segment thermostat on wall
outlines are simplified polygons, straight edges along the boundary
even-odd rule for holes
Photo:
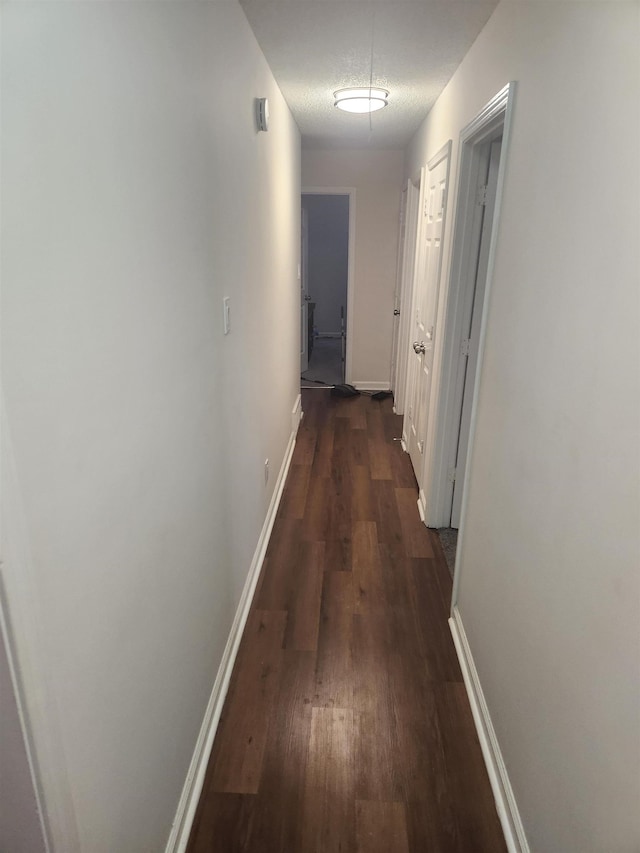
[[[259,98],[257,101],[257,119],[258,129],[265,132],[268,130],[269,120],[269,106],[267,98]]]

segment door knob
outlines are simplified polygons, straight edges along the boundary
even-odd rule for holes
[[[304,298],[305,301],[310,302],[312,298],[310,295],[305,295]]]
[[[424,354],[426,349],[425,346],[424,342],[423,342],[418,343],[417,341],[413,343],[413,348],[415,353],[418,354]]]
[[[393,312],[394,316],[399,316],[400,314],[400,310],[395,308]]]

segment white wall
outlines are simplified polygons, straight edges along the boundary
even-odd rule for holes
[[[298,378],[299,134],[237,2],[210,3],[19,3],[3,8],[2,283],[4,568],[8,599],[53,835],[63,851],[158,851],[165,845],[202,720],[288,440]],[[272,120],[269,134],[255,132],[254,98],[270,98]],[[231,296],[232,334],[222,334],[222,295]],[[272,478],[265,488],[262,467],[269,457]]]
[[[638,3],[501,3],[415,137],[408,151],[407,174],[411,174],[450,138],[454,140],[452,175],[456,175],[459,131],[506,82],[518,81],[483,362],[461,555],[459,606],[532,850],[559,853],[612,853],[640,849],[639,642],[640,609],[639,486],[639,178]]]
[[[390,380],[391,347],[399,217],[402,182],[403,152],[395,150],[302,150],[302,185],[306,188],[338,188],[353,187],[356,191],[355,214],[355,272],[353,302],[353,332],[350,344],[352,374],[346,381],[363,384],[376,383],[388,384]]]
[[[309,292],[315,305],[314,322],[319,334],[339,334],[341,330],[341,308],[347,311],[348,249],[349,241],[349,197],[345,195],[311,195],[303,195],[302,206],[308,211],[308,280]]]

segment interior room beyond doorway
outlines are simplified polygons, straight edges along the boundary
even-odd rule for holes
[[[301,373],[302,384],[308,386],[322,386],[339,384],[345,381],[347,294],[349,263],[349,196],[345,194],[302,193],[303,220],[307,223],[303,233],[303,280],[303,298],[307,305],[307,312],[303,312],[302,321],[308,344],[308,365]]]

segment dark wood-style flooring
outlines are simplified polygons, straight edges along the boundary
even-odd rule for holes
[[[449,853],[495,853],[506,850],[447,621],[452,582],[436,535],[421,525],[416,505],[417,490],[409,459],[394,439],[401,434],[401,419],[392,413],[390,399],[379,403],[370,398],[332,399],[328,392],[314,390],[303,393],[304,417],[267,555],[234,669],[188,848],[191,853]]]

